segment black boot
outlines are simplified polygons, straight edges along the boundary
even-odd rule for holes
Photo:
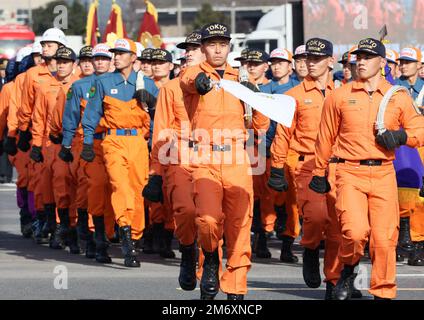
[[[64,249],[66,246],[66,241],[68,240],[69,230],[69,209],[65,208],[66,209],[58,209],[57,208],[60,221],[60,223],[56,228],[54,235],[51,239],[50,242],[50,248],[55,249]]]
[[[49,234],[53,235],[55,231],[57,223],[56,222],[56,207],[55,203],[50,203],[52,204],[45,204],[44,206],[46,217],[46,222],[42,231],[47,238]]]
[[[415,242],[414,245],[414,250],[410,255],[408,259],[408,265],[415,266],[424,266],[424,242]]]
[[[120,227],[120,236],[122,240],[122,251],[124,255],[124,262],[125,266],[130,267],[140,267],[140,263],[137,258],[137,253],[134,247],[131,237],[131,226],[123,226],[125,227]]]
[[[271,254],[267,245],[267,238],[264,230],[260,230],[259,232],[255,233],[254,239],[254,244],[256,256],[257,258],[261,258],[270,259],[272,255]]]
[[[77,210],[78,215],[77,224],[77,228],[79,240],[87,241],[88,237],[89,230],[88,221],[88,214],[87,209],[83,209],[79,208]]]
[[[298,262],[298,258],[297,256],[293,254],[292,249],[293,244],[295,239],[291,237],[287,236],[282,236],[282,244],[280,257],[280,261],[287,263],[296,263]]]
[[[153,249],[153,235],[152,226],[148,226],[145,230],[143,234],[143,250],[142,248],[143,253],[148,254],[153,254],[155,253]]]
[[[33,231],[32,227],[33,221],[31,214],[29,210],[28,201],[28,192],[26,188],[20,188],[17,190],[17,194],[20,194],[21,197],[23,202],[23,206],[20,209],[19,216],[20,214],[20,226],[21,232],[24,238],[29,238],[33,235]]]
[[[326,282],[326,287],[325,298],[323,299],[328,300],[334,300],[334,289],[335,285],[334,284],[330,282]]]
[[[105,232],[104,217],[102,216],[93,216],[93,221],[95,228],[95,258],[97,262],[102,263],[111,263],[112,261],[108,254],[107,250],[109,245],[108,244]]]
[[[200,282],[201,300],[213,300],[218,293],[219,289],[219,261],[218,248],[214,252],[210,253],[203,250],[203,253],[205,258],[203,266],[203,272],[202,277]]]
[[[240,294],[227,294],[227,300],[244,300],[244,295]]]
[[[42,232],[44,225],[46,222],[46,217],[44,211],[37,211],[36,214],[35,229],[33,235],[34,235],[34,239],[37,244],[41,244],[48,243],[48,237],[45,237],[44,233]]]
[[[354,267],[355,269],[356,265],[345,265],[341,273],[341,275],[334,289],[334,296],[336,300],[346,300],[351,299],[354,286],[354,282],[356,275],[354,272]]]
[[[163,228],[162,233],[161,243],[159,255],[164,258],[168,258],[172,259],[176,257],[174,251],[173,253],[172,247],[173,231],[164,229]]]
[[[114,226],[114,234],[112,238],[110,239],[109,239],[111,243],[118,243],[120,242],[119,231],[119,227],[116,223]]]
[[[95,258],[96,254],[96,245],[94,240],[94,236],[92,232],[89,232],[87,236],[86,245],[86,249],[85,254],[86,258],[92,259]]]
[[[280,206],[274,206],[274,207],[277,217],[275,225],[275,229],[276,235],[279,240],[283,240],[283,233],[286,229],[288,214],[287,215],[285,204],[284,204]]]
[[[187,246],[180,244],[180,251],[182,255],[181,259],[180,268],[179,278],[178,278],[180,286],[183,290],[190,291],[194,290],[197,284],[196,273],[196,248],[194,243]]]
[[[321,279],[319,265],[320,267],[319,258],[319,247],[313,250],[306,248],[304,249],[303,258],[303,277],[305,282],[308,287],[313,288],[318,288],[321,283]]]
[[[71,228],[69,229],[68,238],[68,243],[71,255],[72,254],[80,254],[81,252],[78,239],[78,233],[76,228]]]
[[[399,235],[398,244],[396,250],[397,256],[397,260],[399,260],[399,262],[403,261],[403,258],[399,256],[408,257],[408,255],[414,251],[414,245],[411,239],[410,234],[410,219],[411,218],[408,217],[404,218],[400,218],[400,222]]]
[[[260,208],[260,202],[261,201],[258,200],[254,201],[253,214],[252,224],[251,228],[251,232],[256,233],[258,233],[261,229],[262,231],[261,213]],[[255,250],[253,250],[253,253],[255,253]]]
[[[161,249],[162,236],[164,231],[164,224],[162,223],[156,223],[152,225],[153,243],[153,252],[156,253],[160,253]]]

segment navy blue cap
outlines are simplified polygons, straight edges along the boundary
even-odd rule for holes
[[[153,48],[147,48],[142,51],[141,56],[139,59],[140,60],[151,60],[151,57],[154,50]]]
[[[181,49],[185,49],[190,45],[196,45],[200,46],[201,45],[201,41],[202,35],[200,30],[195,30],[187,36],[184,42],[178,44],[177,47],[177,48]]]
[[[151,61],[156,60],[170,62],[172,63],[173,61],[172,55],[169,51],[162,49],[154,49],[151,55],[151,58],[149,59],[153,60]]]
[[[219,23],[211,23],[202,27],[201,34],[202,38],[201,39],[202,42],[208,39],[217,37],[221,38],[225,38],[231,40],[231,36],[229,28],[227,25]]]
[[[269,54],[262,50],[256,49],[250,49],[245,60],[247,62],[260,62],[260,63],[264,62],[268,62],[269,58]]]
[[[54,57],[56,59],[70,60],[75,61],[77,60],[77,57],[75,53],[71,48],[65,47],[60,47],[56,52],[56,53]]]
[[[83,58],[92,58],[93,56],[93,47],[91,46],[85,46],[80,49],[80,50],[78,58],[80,59]]]
[[[367,38],[362,40],[358,43],[358,48],[354,51],[351,54],[366,53],[380,56],[384,58],[386,57],[386,50],[384,45],[381,41],[371,38]]]
[[[310,38],[306,43],[306,54],[308,55],[321,56],[332,56],[333,54],[333,44],[329,41],[324,39],[318,38]]]

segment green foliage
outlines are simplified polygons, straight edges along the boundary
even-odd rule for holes
[[[218,23],[223,23],[229,25],[230,22],[228,17],[224,14],[221,12],[214,11],[211,4],[207,3],[202,5],[201,9],[198,12],[192,24],[193,31],[194,30],[196,30],[209,23],[220,22]]]

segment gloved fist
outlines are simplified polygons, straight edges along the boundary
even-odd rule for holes
[[[279,168],[271,167],[270,177],[268,181],[268,186],[274,190],[279,191],[277,192],[287,191],[288,189],[288,183],[284,175],[284,170],[283,168]]]
[[[91,144],[85,144],[84,142],[83,147],[80,157],[84,160],[88,162],[92,162],[93,161],[95,157],[95,153],[93,149],[93,145]]]
[[[14,156],[16,155],[18,151],[16,143],[16,138],[14,137],[9,137],[9,135],[6,139],[4,147],[4,151],[9,155]]]
[[[32,135],[28,128],[26,131],[19,131],[19,139],[17,145],[18,149],[19,149],[24,152],[27,152],[31,147],[29,142],[31,141],[32,137]]]
[[[212,88],[213,87],[211,81],[211,80],[204,72],[200,72],[195,79],[195,86],[197,91],[200,95],[204,95],[208,93]]]
[[[154,118],[156,102],[157,101],[155,97],[151,93],[144,89],[140,89],[135,92],[134,98],[141,103],[143,103],[147,105],[147,111],[152,119]]]
[[[328,181],[326,176],[322,177],[318,176],[313,176],[313,177],[309,185],[309,188],[316,192],[321,194],[328,193],[331,189],[331,187]]]
[[[147,185],[145,186],[142,192],[142,196],[152,202],[162,202],[163,204],[163,197],[162,186],[163,182],[162,180],[162,176],[158,175],[150,175],[149,178]]]
[[[376,135],[376,141],[379,145],[388,150],[393,150],[398,147],[402,145],[405,145],[407,140],[407,135],[405,131],[403,130],[386,130],[384,133]]]
[[[59,158],[65,162],[69,163],[73,161],[73,155],[70,147],[66,147],[62,145],[59,154],[58,153]]]
[[[30,154],[30,158],[34,161],[38,163],[43,162],[44,159],[42,153],[42,148],[37,146],[32,146],[32,148]]]
[[[61,144],[63,139],[63,135],[61,134],[58,135],[60,136],[54,136],[53,134],[49,134],[49,138],[52,143],[57,144]]]
[[[259,88],[254,84],[248,81],[245,81],[241,82],[242,85],[255,92],[260,92]]]

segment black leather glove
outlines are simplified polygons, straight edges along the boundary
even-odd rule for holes
[[[163,198],[162,185],[163,184],[162,177],[159,175],[150,175],[149,178],[147,185],[145,186],[142,192],[142,196],[152,202],[163,202]]]
[[[3,144],[3,140],[0,140],[0,156],[3,155],[4,151]]]
[[[210,78],[203,72],[200,72],[195,79],[195,86],[197,91],[200,95],[204,95],[208,93],[212,88],[214,86],[212,86]]]
[[[288,190],[288,183],[284,175],[284,170],[283,168],[279,168],[271,167],[270,177],[268,181],[268,186],[273,189],[279,192],[286,191]]]
[[[95,153],[93,149],[93,145],[91,144],[85,144],[84,142],[83,147],[80,157],[84,160],[88,162],[92,162],[93,161],[95,157]]]
[[[32,148],[30,154],[30,158],[34,161],[38,163],[43,162],[44,159],[42,153],[42,148],[37,146],[32,146]]]
[[[69,163],[73,161],[73,155],[71,151],[71,148],[68,148],[62,145],[59,154],[58,153],[59,158],[65,162]]]
[[[331,187],[328,181],[326,176],[322,177],[318,176],[313,176],[313,177],[309,185],[309,188],[316,192],[321,194],[328,193],[331,189]]]
[[[31,147],[29,142],[32,140],[32,135],[29,129],[25,131],[19,131],[19,139],[17,145],[18,149],[19,149],[24,152],[27,152]]]
[[[58,135],[60,136],[54,136],[53,134],[49,134],[49,138],[52,143],[57,144],[61,144],[63,139],[63,135],[61,134]]]
[[[246,81],[240,83],[242,84],[242,85],[255,92],[260,92],[259,88],[257,86],[250,82]]]
[[[8,136],[5,141],[4,150],[8,155],[14,156],[16,155],[18,151],[15,137],[10,137]]]
[[[405,145],[407,140],[407,135],[405,131],[403,130],[387,130],[382,134],[377,134],[376,137],[376,141],[379,145],[388,150],[393,150],[398,147],[402,145]]]

